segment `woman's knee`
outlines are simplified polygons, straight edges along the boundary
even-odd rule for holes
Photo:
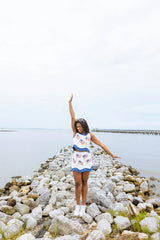
[[[75,182],[75,187],[77,187],[77,188],[81,186],[81,182]]]
[[[88,184],[88,179],[86,180],[82,180],[82,185],[84,186]]]

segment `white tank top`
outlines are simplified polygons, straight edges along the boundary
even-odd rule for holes
[[[84,134],[76,133],[75,137],[73,139],[73,149],[77,149],[79,151],[85,151],[90,152],[90,148],[89,150],[91,138],[90,135],[90,133]]]

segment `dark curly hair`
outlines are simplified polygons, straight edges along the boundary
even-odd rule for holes
[[[80,123],[86,134],[90,132],[87,121],[85,119],[81,118],[80,118],[76,120],[75,123],[75,127],[77,134],[78,132],[77,127],[77,123]]]

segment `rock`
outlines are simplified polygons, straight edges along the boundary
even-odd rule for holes
[[[52,233],[58,232],[58,234],[65,235],[67,235],[75,232],[76,233],[81,233],[83,232],[83,228],[81,224],[76,221],[71,220],[64,216],[60,215],[61,216],[57,216],[57,218],[53,220],[53,221],[49,228],[49,231]]]
[[[120,230],[126,229],[130,226],[131,226],[130,220],[126,217],[121,216],[117,216],[114,220],[114,221],[117,225],[117,228]]]
[[[28,186],[22,186],[19,192],[25,194],[25,195],[30,191],[30,187]]]
[[[144,231],[149,231],[150,233],[154,233],[158,231],[158,223],[159,223],[157,218],[153,217],[147,217],[145,218],[138,223],[140,224],[142,231],[146,232]]]
[[[137,206],[139,202],[140,203],[143,203],[143,200],[141,198],[137,197],[133,197],[133,199],[132,203]]]
[[[126,183],[123,188],[124,192],[134,192],[135,190],[135,185],[134,184]]]
[[[103,219],[106,219],[111,225],[113,222],[113,218],[111,214],[109,213],[103,213],[99,215],[94,219],[98,222]]]
[[[69,213],[69,208],[67,207],[61,207],[60,210],[62,210],[64,213],[65,214]]]
[[[30,206],[28,207],[32,210],[34,210],[32,209],[36,207],[36,204],[34,200],[32,199],[34,198],[27,198],[25,197],[21,199],[22,203],[28,206]]]
[[[19,219],[20,221],[21,215],[19,212],[15,212],[12,216],[12,218]]]
[[[35,238],[31,233],[27,233],[20,236],[20,237],[15,240],[34,240]]]
[[[160,207],[159,207],[155,209],[156,213],[160,215]]]
[[[7,205],[10,206],[14,207],[16,204],[16,200],[12,198],[9,198],[7,201]]]
[[[42,219],[42,208],[39,206],[33,209],[31,214],[33,218],[35,218],[37,221]]]
[[[135,182],[136,181],[135,176],[130,175],[126,175],[124,178],[124,180],[131,182]]]
[[[70,235],[66,235],[64,236],[55,238],[55,240],[81,240],[81,236],[79,235],[73,235],[75,236]]]
[[[124,179],[124,177],[122,173],[116,173],[115,175],[111,177],[111,180],[114,182],[118,182]]]
[[[39,181],[35,179],[36,180],[33,180],[30,186],[31,188],[32,189],[38,186],[39,185]]]
[[[48,204],[50,197],[50,192],[47,188],[46,190],[44,190],[42,194],[37,198],[36,203],[38,205],[44,206]]]
[[[9,215],[13,215],[15,213],[15,209],[12,207],[7,205],[4,205],[0,206],[0,211],[5,213]]]
[[[60,179],[65,176],[65,175],[64,171],[60,170],[59,170],[55,172],[55,175]]]
[[[11,239],[21,231],[24,223],[22,221],[15,219],[13,219],[9,221],[3,233],[5,238],[11,238]]]
[[[29,213],[30,209],[29,206],[28,206],[24,204],[18,203],[17,201],[15,208],[16,208],[16,212],[17,211],[22,215],[27,214],[25,213]]]
[[[37,224],[37,220],[34,218],[33,218],[31,214],[26,214],[24,215],[23,215],[21,219],[22,219],[22,222],[23,220],[26,224],[26,229],[34,229],[34,228]]]
[[[155,233],[151,236],[151,240],[160,240],[160,233],[158,232],[156,233]]]
[[[56,195],[56,202],[59,201],[60,202],[64,200],[65,199],[71,198],[71,193],[70,193],[66,191],[59,191]]]
[[[111,225],[106,219],[103,219],[99,221],[97,227],[97,228],[103,232],[105,236],[106,236],[112,232]]]
[[[0,221],[7,222],[13,218],[11,216],[6,214],[2,212],[0,212]]]
[[[125,208],[123,204],[121,203],[116,203],[112,206],[114,207],[112,208],[114,212],[125,212]]]
[[[140,187],[140,191],[144,192],[142,193],[148,192],[149,188],[148,190],[148,185],[147,181],[145,181],[141,183]]]
[[[160,198],[154,197],[152,197],[148,199],[147,198],[146,203],[148,203],[152,204],[155,208],[160,207]]]
[[[51,218],[55,218],[59,215],[64,215],[64,212],[62,210],[58,209],[54,210],[50,212],[49,211],[49,215]]]
[[[144,233],[134,232],[126,230],[125,229],[122,233],[122,236],[127,237],[124,239],[136,239],[143,240],[148,239],[148,235]]]
[[[52,191],[50,201],[49,199],[49,204],[53,204],[51,205],[54,206],[56,202],[57,188],[58,187],[52,187]]]
[[[105,191],[102,190],[98,188],[92,188],[90,189],[89,187],[87,195],[86,203],[90,203],[94,202],[99,205],[101,205],[108,208],[111,208],[112,204],[111,200],[110,199],[106,197],[106,195]]]
[[[68,190],[72,188],[72,185],[68,183],[60,182],[57,184],[57,189],[63,191],[64,191]]]
[[[82,215],[82,219],[87,223],[89,224],[94,221],[93,220],[93,219],[89,214],[85,213]]]
[[[105,237],[102,231],[98,230],[93,230],[95,231],[92,231],[89,235],[86,240],[94,240],[92,239],[97,240],[105,240]]]
[[[92,203],[89,207],[88,205],[87,212],[90,216],[94,218],[100,214],[101,214],[101,213],[98,208],[96,204],[94,203]]]
[[[128,197],[126,193],[124,192],[119,193],[116,197],[116,200],[119,202],[123,201],[127,201],[128,199]]]
[[[137,206],[137,210],[140,211],[145,210],[147,206],[146,207],[146,203],[139,203]]]
[[[107,188],[112,194],[116,185],[113,181],[109,179],[108,181],[107,179],[107,182],[104,186],[104,188]]]
[[[52,204],[50,204],[46,206],[42,212],[42,216],[48,216],[49,214],[53,209]]]
[[[6,225],[6,224],[1,221],[0,222],[0,230],[2,234],[5,230],[7,226]]]

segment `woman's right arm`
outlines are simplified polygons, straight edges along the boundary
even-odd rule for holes
[[[75,115],[72,105],[73,94],[72,94],[70,99],[69,102],[69,110],[71,117],[71,124],[73,132],[73,136],[75,136],[76,132],[75,125]]]

